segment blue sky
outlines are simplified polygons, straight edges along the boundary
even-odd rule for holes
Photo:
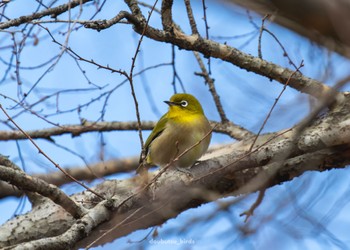
[[[339,198],[349,190],[348,183],[349,169],[327,171],[323,173],[311,172],[282,185],[269,189],[263,202],[248,226],[258,229],[255,234],[243,238],[238,229],[245,225],[239,214],[251,205],[257,194],[252,195],[230,209],[229,213],[223,213],[214,220],[201,223],[181,235],[167,233],[195,216],[206,215],[216,209],[216,202],[185,212],[164,224],[159,230],[161,239],[187,239],[196,242],[189,248],[198,249],[221,249],[225,247],[237,249],[271,249],[271,245],[280,249],[336,249],[339,245],[323,232],[315,231],[313,226],[301,218],[299,206],[307,215],[318,220],[326,215],[333,218],[325,226],[338,239],[350,244],[348,235],[350,218],[346,212],[349,208],[348,200]],[[136,119],[129,83],[122,83],[125,78],[119,74],[100,69],[88,63],[80,62],[80,66],[87,72],[84,76],[71,56],[64,54],[55,67],[40,80],[36,88],[26,99],[31,104],[44,96],[66,89],[81,90],[75,93],[63,93],[42,105],[35,106],[35,111],[48,115],[50,121],[61,124],[79,124],[79,115],[75,112],[55,114],[57,110],[63,111],[78,107],[121,84],[108,99],[104,121],[132,121]],[[257,132],[276,98],[282,89],[281,84],[216,59],[211,59],[212,76],[229,119],[253,132]],[[139,38],[128,25],[121,24],[99,32],[82,28],[70,34],[69,46],[82,57],[118,69],[129,71],[132,58]],[[305,65],[301,71],[306,75],[333,84],[348,73],[349,62],[337,55],[329,55],[324,49],[316,47],[308,41],[289,31],[268,22],[267,28],[277,36],[296,65],[303,60]],[[257,56],[258,38],[257,31],[244,10],[214,1],[207,1],[210,36],[236,36],[255,32],[255,36],[232,39],[215,39]],[[162,66],[135,77],[134,82],[142,120],[156,120],[168,109],[164,103],[173,93],[171,66]],[[21,55],[21,75],[23,82],[22,90],[27,93],[49,67],[26,71],[25,67],[38,65],[60,53],[60,46],[52,42],[45,30],[36,28],[32,31],[39,37],[39,43],[34,47],[30,38]],[[176,49],[176,68],[187,92],[196,95],[210,120],[220,120],[213,101],[202,78],[193,74],[199,70],[192,52]],[[307,96],[292,89],[288,89],[283,95],[266,126],[264,132],[275,131],[293,126],[309,112]],[[0,142],[1,154],[6,155],[29,173],[39,173],[57,171],[28,141]],[[103,138],[105,145],[104,159],[135,156],[139,154],[141,146],[136,131],[104,133]],[[100,161],[101,134],[91,133],[74,138],[67,135],[54,138],[56,143],[66,147],[80,155],[88,162]],[[144,38],[135,68],[135,73],[147,67],[171,62],[171,46]],[[40,147],[62,166],[84,166],[84,161],[79,157],[45,140],[36,140]],[[268,34],[264,34],[262,41],[263,58],[286,67],[291,67],[277,44]],[[10,3],[5,13],[11,18],[30,13],[36,9],[37,1],[17,0]],[[25,130],[52,127],[48,123],[26,112],[15,120]],[[93,121],[99,119],[105,99],[101,99],[81,110],[80,117]],[[5,81],[0,82],[1,94],[17,99],[18,86],[10,76],[15,74],[13,66]],[[186,33],[190,32],[182,1],[174,1],[174,19]],[[108,1],[97,19],[110,18],[127,6],[121,1]],[[10,218],[18,203],[18,199],[8,198],[0,201],[1,223]],[[138,246],[126,242],[130,240],[136,241],[144,237],[148,230],[132,234],[102,248],[114,249],[116,244],[125,248]],[[204,35],[201,1],[193,1],[193,7],[201,34]],[[22,109],[14,109],[14,103],[0,96],[0,101],[13,117]],[[215,134],[211,145],[233,142],[228,136]],[[0,33],[0,47],[11,44],[9,34]],[[91,5],[83,13],[80,19],[88,19],[95,11]],[[67,30],[67,25],[42,24],[51,29]],[[155,13],[150,24],[160,28],[160,16]],[[0,56],[4,60],[9,60],[12,51],[4,49]],[[55,39],[63,44],[67,36],[54,32]],[[81,189],[75,186],[63,187],[67,193],[74,193]],[[164,245],[149,243],[148,249],[164,249]],[[254,23],[260,26],[261,18],[251,13]],[[166,244],[167,249],[178,249],[180,245]],[[5,72],[8,67],[0,62],[0,72]],[[326,68],[331,69],[332,75],[325,79]],[[26,159],[24,166],[20,161],[20,153]],[[297,202],[289,201],[294,193],[297,197]],[[7,126],[0,123],[0,130],[8,130]],[[294,231],[301,234],[300,238],[292,236]],[[150,131],[145,131],[143,135],[145,140]],[[4,121],[4,115],[0,113],[0,119]],[[30,208],[27,201],[25,211]],[[181,248],[186,249],[187,245],[182,244]],[[181,89],[177,81],[177,90]],[[60,19],[67,18],[63,14]]]

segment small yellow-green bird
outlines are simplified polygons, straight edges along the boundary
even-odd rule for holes
[[[169,101],[163,101],[170,106],[167,113],[163,115],[156,125],[145,143],[146,164],[149,166],[155,165],[163,167],[170,163],[177,168],[186,168],[190,167],[207,151],[211,138],[211,127],[208,120],[205,115],[201,105],[195,97],[189,94],[182,93],[173,95]],[[173,162],[172,161],[181,154],[183,154],[177,161]],[[187,150],[188,150],[184,155],[183,152]],[[199,145],[194,146],[197,142]],[[137,172],[141,171],[139,168]]]

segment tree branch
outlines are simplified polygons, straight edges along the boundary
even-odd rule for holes
[[[90,122],[86,121],[79,125],[62,125],[62,126],[45,129],[26,131],[26,132],[31,138],[36,139],[41,138],[43,139],[54,140],[50,137],[66,134],[71,134],[73,137],[78,136],[84,133],[93,132],[123,131],[126,130],[137,130],[137,122]],[[18,140],[27,139],[25,135],[19,131],[0,131],[0,141],[14,140]],[[142,122],[142,128],[147,130],[151,130],[155,124],[154,122]]]
[[[65,168],[67,173],[72,176],[76,179],[80,181],[91,181],[97,178],[102,178],[106,176],[118,173],[122,173],[134,171],[138,167],[139,163],[139,157],[133,157],[135,158],[118,159],[100,162],[83,167],[79,166]],[[47,183],[52,184],[56,186],[61,186],[72,182],[71,178],[67,178],[65,174],[60,171],[44,174],[32,174],[31,176],[35,178],[41,179]],[[19,196],[23,195],[23,192],[15,187],[4,182],[0,182],[0,199],[10,196]],[[0,158],[0,165],[2,164],[1,157]]]
[[[15,170],[4,166],[0,165],[0,176],[1,180],[8,182],[13,185],[19,188],[27,191],[36,192],[42,195],[51,199],[52,201],[61,206],[75,218],[79,218],[84,214],[84,209],[76,204],[75,202],[68,197],[65,193],[55,186],[51,184],[49,184],[42,180],[26,174],[22,171]]]
[[[85,133],[94,132],[105,132],[116,131],[137,130],[138,128],[137,122],[90,122],[86,121],[80,125],[63,125],[61,126],[44,129],[25,131],[32,139],[46,139],[51,141],[55,140],[50,137],[66,134],[70,134],[74,137]],[[214,121],[210,121],[213,128],[215,126],[214,132],[226,134],[230,136],[239,140],[249,137],[253,135],[253,133],[235,124],[230,122],[224,123],[219,123]],[[0,131],[0,141],[16,140],[20,140],[29,139],[20,131]],[[141,125],[143,130],[152,130],[155,125],[155,122],[148,121],[144,121]]]
[[[44,10],[41,12],[37,12],[30,15],[24,16],[19,17],[6,22],[0,23],[0,30],[5,29],[27,23],[32,21],[36,19],[39,19],[46,16],[51,16],[51,18],[54,18],[68,10],[86,3],[94,0],[70,0],[69,3],[58,6],[53,8],[49,8]]]
[[[321,98],[330,91],[330,87],[314,79],[305,76],[298,72],[295,74],[293,70],[285,68],[273,63],[245,53],[233,47],[210,40],[199,37],[195,35],[190,36],[183,33],[179,30],[175,28],[168,32],[169,26],[172,26],[171,15],[171,7],[172,1],[163,1],[162,8],[162,20],[165,31],[156,29],[148,25],[147,29],[145,30],[144,35],[152,39],[157,41],[170,43],[175,45],[182,49],[201,52],[206,57],[211,57],[218,58],[231,63],[241,68],[275,80],[283,85],[291,77],[289,84],[289,86],[303,93],[306,93],[317,98]],[[142,35],[145,27],[144,17],[138,7],[136,1],[132,0],[126,0],[126,1],[134,16],[133,18],[126,17],[128,21],[134,25],[134,30]]]

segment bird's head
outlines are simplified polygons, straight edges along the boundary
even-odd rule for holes
[[[197,99],[193,96],[189,94],[179,93],[181,94],[176,94],[171,97],[169,101],[164,101],[165,103],[169,105],[169,110],[168,114],[171,116],[179,116],[189,114],[204,115],[204,113],[201,105]]]

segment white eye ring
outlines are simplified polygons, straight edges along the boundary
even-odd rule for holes
[[[183,107],[187,107],[188,106],[188,102],[184,100],[180,102],[180,105]]]

